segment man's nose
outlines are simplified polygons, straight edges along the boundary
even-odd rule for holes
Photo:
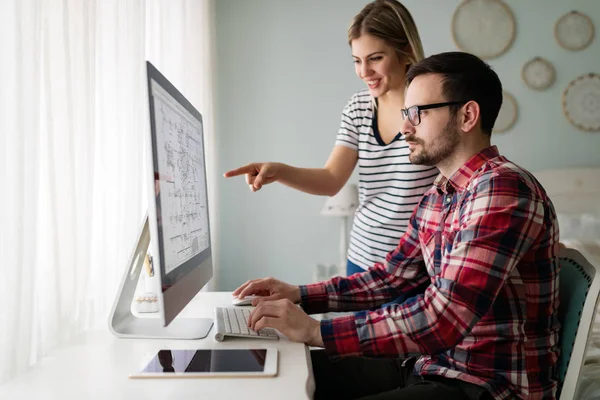
[[[415,133],[415,128],[413,124],[409,121],[408,117],[403,115],[403,120],[401,126],[401,132],[405,137],[411,135]]]

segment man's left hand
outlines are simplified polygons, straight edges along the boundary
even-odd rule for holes
[[[249,319],[249,327],[255,331],[268,327],[277,329],[292,341],[305,343],[311,346],[323,347],[323,342],[320,329],[320,322],[312,318],[296,305],[288,299],[280,299],[272,301],[261,301],[255,309],[251,312]]]

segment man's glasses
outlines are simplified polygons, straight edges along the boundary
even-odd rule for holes
[[[454,101],[450,102],[437,103],[426,105],[417,105],[401,110],[403,119],[408,118],[409,122],[414,126],[420,125],[421,121],[421,111],[423,110],[439,108],[447,106],[462,104],[468,103],[467,101]]]

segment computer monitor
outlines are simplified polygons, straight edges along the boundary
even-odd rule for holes
[[[203,318],[175,318],[179,313],[196,295],[212,277],[212,264],[202,116],[190,103],[151,63],[147,62],[147,72],[150,125],[150,152],[152,160],[148,162],[146,177],[151,183],[147,213],[112,309],[109,321],[110,330],[119,337],[192,339],[206,337],[214,320]],[[155,272],[161,284],[157,298],[160,318],[149,318],[136,316],[131,309],[136,287],[149,245]]]

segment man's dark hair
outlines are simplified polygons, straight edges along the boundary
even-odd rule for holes
[[[439,74],[442,78],[442,93],[446,101],[474,101],[478,103],[480,110],[482,131],[490,136],[502,103],[502,87],[499,77],[488,64],[472,54],[461,52],[445,52],[428,57],[413,65],[407,73],[406,80],[407,87],[417,76],[428,74]],[[451,112],[454,116],[462,105],[455,105],[450,107]]]

